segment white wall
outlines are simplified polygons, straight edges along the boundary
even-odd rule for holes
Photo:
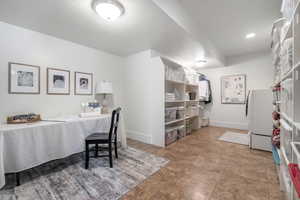
[[[206,74],[211,82],[213,99],[213,103],[207,106],[209,112],[210,122],[211,126],[217,126],[233,128],[244,129],[248,129],[248,121],[245,115],[245,105],[235,105],[221,104],[220,77],[227,75],[242,74],[246,74],[247,83],[247,90],[260,89],[267,89],[271,87],[274,73],[271,58],[271,54],[266,52],[262,52],[248,55],[231,58],[228,62],[228,67],[208,69],[204,69],[199,72]]]
[[[164,146],[164,66],[160,58],[161,57],[151,57],[151,51],[149,50],[131,56],[127,58],[126,67],[124,73],[124,81],[125,87],[124,94],[124,101],[126,105],[125,110],[125,119],[128,137],[134,139],[147,143],[154,144],[160,146]]]
[[[53,117],[61,115],[80,113],[80,103],[95,98],[92,96],[74,96],[74,71],[94,73],[94,83],[100,80],[108,80],[113,82],[114,96],[115,105],[122,105],[122,94],[123,88],[122,75],[121,71],[124,64],[124,59],[122,58],[93,49],[43,34],[0,22],[0,72],[1,76],[0,81],[0,122],[4,122],[6,116],[15,114],[31,112],[40,113],[44,117]],[[41,95],[30,95],[8,94],[8,62],[15,62],[41,66]],[[46,67],[53,67],[71,70],[71,95],[46,95]]]

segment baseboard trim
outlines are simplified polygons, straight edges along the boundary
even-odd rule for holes
[[[233,123],[229,122],[215,121],[210,121],[210,125],[213,126],[218,127],[231,128],[244,130],[248,130],[248,123]]]
[[[141,132],[129,130],[127,130],[126,133],[127,133],[127,137],[131,139],[139,141],[144,143],[151,144],[152,140],[152,137]]]

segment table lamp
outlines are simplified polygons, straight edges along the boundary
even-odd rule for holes
[[[96,91],[95,93],[98,94],[104,95],[104,98],[102,103],[103,109],[102,107],[102,112],[103,114],[107,114],[109,112],[108,103],[106,96],[112,94],[113,94],[113,92],[112,83],[108,81],[102,81],[98,83],[97,82]]]

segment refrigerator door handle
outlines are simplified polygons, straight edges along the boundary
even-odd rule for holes
[[[248,116],[249,108],[249,103],[250,95],[251,91],[249,90],[247,95],[246,102],[246,111],[245,109],[246,118]]]

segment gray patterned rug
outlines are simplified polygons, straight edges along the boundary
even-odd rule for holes
[[[51,162],[46,164],[26,171],[21,174],[22,185],[18,187],[14,187],[14,177],[11,175],[7,176],[7,185],[4,189],[0,190],[0,199],[3,200],[97,200],[113,200],[118,199],[151,175],[167,164],[169,160],[129,147],[128,149],[119,151],[119,159],[114,159],[114,168],[109,168],[108,158],[90,158],[90,170],[84,170],[84,161],[83,154],[78,154],[65,159]]]

